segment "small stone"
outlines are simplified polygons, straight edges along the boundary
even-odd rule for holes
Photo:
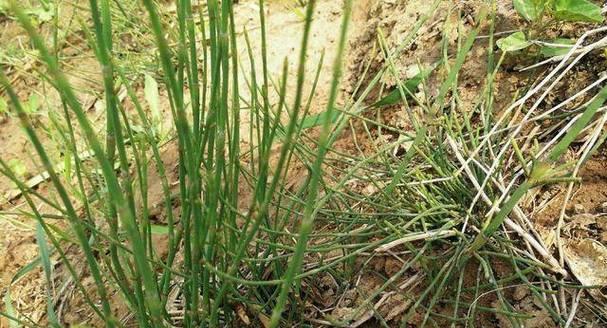
[[[353,305],[357,297],[357,290],[355,289],[348,289],[343,296],[342,302],[341,306],[349,307]]]
[[[513,294],[514,299],[518,301],[519,301],[526,297],[529,293],[529,289],[525,286],[518,286],[515,290]]]
[[[585,207],[581,204],[575,204],[573,209],[575,214],[582,214],[586,213]]]
[[[390,277],[398,273],[402,267],[403,266],[401,262],[393,258],[388,258],[385,263],[384,270],[388,277]]]

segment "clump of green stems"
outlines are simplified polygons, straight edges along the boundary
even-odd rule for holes
[[[254,78],[250,80],[254,101],[249,109],[258,122],[257,145],[251,152],[254,196],[247,215],[238,211],[242,155],[240,140],[241,103],[237,68],[239,62],[232,2],[212,0],[206,2],[208,21],[198,27],[193,21],[194,6],[187,0],[177,2],[177,47],[171,48],[156,5],[150,0],[143,0],[157,45],[165,84],[168,90],[179,152],[179,195],[181,206],[178,224],[171,213],[170,191],[155,135],[145,132],[143,138],[136,139],[124,106],[119,102],[115,91],[119,85],[125,86],[146,131],[154,131],[121,68],[117,66],[112,51],[113,43],[110,1],[90,0],[93,29],[88,35],[102,69],[106,109],[106,135],[104,143],[99,139],[58,62],[21,8],[11,2],[11,11],[27,31],[63,100],[69,131],[68,142],[75,148],[78,143],[71,122],[74,117],[102,172],[105,190],[100,192],[107,231],[101,231],[100,222],[93,217],[89,202],[85,197],[86,218],[78,216],[70,188],[60,177],[6,77],[2,75],[2,83],[7,89],[14,110],[25,129],[60,198],[61,206],[50,199],[39,197],[59,210],[66,218],[86,258],[86,263],[94,280],[101,307],[95,305],[90,292],[79,286],[91,307],[108,327],[121,326],[110,309],[109,290],[120,289],[141,327],[155,327],[171,321],[165,309],[168,291],[175,276],[183,277],[183,296],[186,305],[184,324],[188,326],[211,325],[229,321],[233,299],[240,297],[234,280],[225,278],[237,275],[245,264],[254,273],[260,269],[247,259],[251,245],[261,226],[268,223],[270,203],[281,184],[300,131],[297,127],[303,105],[307,45],[315,0],[308,5],[298,69],[298,79],[288,123],[283,127],[280,118],[286,107],[286,65],[280,87],[280,102],[277,106],[270,104],[270,78],[267,71],[263,0],[261,1],[263,84]],[[146,164],[145,149],[151,149],[152,160],[159,168],[168,216],[169,256],[164,263],[157,263],[151,244],[151,225],[147,215]],[[295,277],[298,273],[313,219],[313,212],[330,125],[323,126],[321,143],[312,172],[300,242],[286,272],[277,272],[283,287],[277,302],[273,326],[277,326]],[[338,87],[350,5],[346,9],[329,108],[334,108]],[[57,252],[63,255],[62,247],[40,213],[33,212]],[[77,164],[78,192],[86,196],[85,182],[92,178]],[[282,134],[277,167],[270,167],[271,148],[279,141],[279,128]],[[184,261],[177,270],[173,268],[177,252],[183,252]],[[93,253],[101,247],[108,247],[109,254],[100,258]],[[28,202],[32,193],[22,183],[18,183]],[[3,172],[17,180],[3,160]],[[56,316],[49,313],[50,324],[57,326]],[[273,247],[268,249],[276,257],[278,250]],[[78,152],[74,150],[75,162],[79,163]],[[137,195],[143,200],[143,205],[136,202]],[[71,266],[63,254],[67,266]]]
[[[527,177],[496,214],[486,219],[466,206],[475,199],[474,183],[460,172],[460,162],[444,141],[449,138],[462,144],[461,152],[469,154],[482,145],[478,161],[493,163],[496,150],[509,140],[501,133],[487,135],[494,124],[510,124],[497,120],[493,111],[493,80],[502,60],[493,60],[493,13],[482,12],[478,22],[491,17],[486,88],[478,97],[480,105],[468,114],[458,110],[457,77],[481,27],[476,26],[460,40],[452,62],[447,47],[441,60],[448,72],[436,98],[427,102],[418,100],[403,82],[396,88],[407,109],[411,100],[423,109],[421,113],[410,112],[414,131],[403,131],[380,119],[383,108],[363,105],[383,74],[397,75],[394,60],[408,45],[442,1],[436,0],[428,13],[419,20],[398,49],[388,49],[380,32],[379,44],[385,65],[366,85],[357,85],[356,99],[347,99],[341,109],[336,107],[352,0],[346,0],[325,115],[336,120],[322,120],[317,139],[306,133],[301,123],[308,113],[314,91],[304,95],[308,45],[316,0],[307,1],[295,89],[287,89],[287,63],[276,85],[268,71],[264,0],[260,0],[261,54],[253,54],[246,33],[244,45],[237,43],[233,1],[206,0],[206,6],[193,6],[189,0],[177,1],[175,31],[167,31],[153,0],[143,0],[155,42],[170,105],[179,157],[178,215],[173,214],[173,197],[155,130],[131,83],[113,52],[111,3],[107,0],[89,0],[93,29],[85,31],[102,68],[106,115],[105,141],[98,136],[58,62],[23,11],[13,3],[10,10],[25,28],[63,102],[64,136],[75,166],[73,182],[63,180],[4,73],[0,69],[0,84],[6,88],[14,112],[18,116],[57,193],[56,201],[31,189],[13,173],[4,159],[0,159],[0,171],[18,185],[36,223],[41,265],[48,282],[47,320],[50,326],[61,327],[53,303],[51,256],[57,256],[69,272],[83,298],[106,327],[120,327],[125,324],[112,311],[110,292],[119,291],[139,327],[160,327],[175,323],[169,312],[169,292],[179,284],[184,306],[183,327],[223,327],[237,320],[236,306],[244,304],[248,313],[268,318],[270,327],[288,326],[302,321],[308,295],[299,282],[322,272],[336,276],[343,290],[366,266],[376,248],[404,237],[422,233],[450,232],[448,236],[402,243],[405,255],[401,269],[368,297],[350,317],[334,324],[346,325],[374,305],[370,302],[386,290],[398,290],[397,282],[415,268],[423,278],[422,289],[399,321],[404,327],[416,312],[424,312],[423,325],[473,323],[478,312],[503,314],[516,327],[530,316],[517,311],[502,291],[512,285],[526,284],[558,323],[564,323],[563,317],[549,305],[546,296],[555,281],[545,273],[546,265],[526,256],[519,243],[499,228],[523,194],[539,182],[537,176]],[[148,167],[156,167],[161,180],[167,224],[168,256],[159,259],[152,246],[153,227],[148,214]],[[362,128],[370,139],[386,134],[399,134],[399,140],[375,147],[373,154],[345,154],[332,146],[347,128]],[[546,159],[555,162],[596,112],[606,95],[603,91]],[[78,244],[95,284],[95,291],[84,288],[74,262],[64,252],[68,244]],[[70,226],[61,234],[36,207],[39,201],[53,207]],[[296,161],[308,168],[307,178],[295,191],[287,188],[288,172]],[[101,188],[89,189],[100,182],[79,156],[79,147],[91,150],[94,155],[93,167],[101,169]],[[247,77],[240,77],[238,47],[246,46],[251,67]],[[351,179],[377,187],[378,192],[370,196],[346,188]],[[249,146],[241,145],[241,123],[247,110],[250,119]],[[511,265],[511,275],[499,278],[490,264],[497,260]],[[490,291],[496,294],[501,308],[482,306],[477,300]],[[125,88],[136,113],[130,113],[115,93],[120,86]],[[467,285],[464,268],[472,263],[478,267],[476,281]],[[240,207],[242,185],[247,186],[252,197],[245,210]],[[29,319],[2,312],[13,322],[35,327]],[[241,96],[239,79],[247,78],[250,97]],[[472,171],[478,182],[489,178],[481,168]],[[318,264],[302,269],[305,256],[313,257]],[[403,156],[392,155],[392,149],[408,144]],[[469,219],[478,230],[457,230]],[[450,317],[436,309],[447,304],[454,310]],[[498,200],[498,188],[488,187],[486,192]],[[354,264],[359,257],[368,258],[360,268]],[[144,127],[140,133],[133,128],[135,119]],[[261,75],[253,59],[261,57]],[[197,25],[194,16],[209,18]],[[481,214],[488,208],[477,205],[476,210]],[[388,326],[379,314],[376,321]],[[472,116],[480,117],[479,124],[473,123]],[[423,120],[437,122],[424,127]]]

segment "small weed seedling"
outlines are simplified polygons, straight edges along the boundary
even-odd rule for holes
[[[497,45],[502,51],[507,52],[518,51],[529,47],[536,43],[531,40],[542,37],[541,32],[551,25],[560,22],[577,22],[600,23],[604,21],[600,7],[592,2],[587,0],[513,0],[514,7],[519,14],[531,23],[529,29],[525,32],[519,31],[497,41]],[[545,57],[551,57],[565,54],[569,51],[574,42],[568,39],[558,38],[547,42],[541,42],[539,53]]]

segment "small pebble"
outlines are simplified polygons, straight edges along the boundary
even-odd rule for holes
[[[582,214],[586,213],[585,207],[581,204],[575,204],[573,209],[575,214]]]

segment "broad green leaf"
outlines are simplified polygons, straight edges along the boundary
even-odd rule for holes
[[[26,265],[20,268],[11,279],[11,284],[15,283],[16,282],[25,275],[38,267],[42,262],[40,255]]]
[[[152,123],[156,130],[159,134],[162,130],[162,116],[160,111],[159,98],[158,83],[153,77],[148,74],[145,74],[144,80],[144,95],[145,99],[149,106],[152,116]]]
[[[431,67],[427,69],[421,71],[416,75],[410,79],[406,81],[403,85],[404,92],[406,98],[409,98],[412,93],[416,90],[421,82],[426,78],[427,78],[437,65],[436,64]],[[400,102],[402,98],[401,90],[397,88],[389,93],[389,94],[370,106],[375,107],[387,106],[396,104]]]
[[[564,55],[568,53],[571,49],[571,47],[575,44],[574,40],[562,38],[558,38],[549,42],[555,45],[551,46],[546,45],[541,47],[540,52],[544,57],[551,57]]]
[[[59,326],[57,316],[54,310],[53,302],[52,285],[52,266],[50,258],[50,252],[48,247],[44,230],[42,224],[38,221],[36,228],[36,239],[39,249],[39,255],[42,261],[42,264],[46,279],[47,287],[47,315],[50,322],[54,326]]]
[[[549,159],[556,162],[567,150],[569,146],[579,135],[584,128],[586,128],[598,110],[607,99],[607,87],[603,87],[594,99],[585,110],[582,115],[570,128],[562,139],[554,147],[552,151],[549,155]]]
[[[554,15],[557,19],[565,21],[584,22],[594,22],[598,23],[603,22],[603,17],[601,13],[601,7],[587,0],[556,0],[554,7]]]
[[[0,114],[7,113],[8,113],[8,106],[7,102],[4,98],[0,96]]]
[[[8,319],[10,328],[16,328],[20,327],[20,321],[11,320],[14,319],[19,320],[18,315],[15,309],[12,304],[12,300],[10,294],[10,290],[6,290],[4,297],[5,308],[4,310],[8,316],[10,316]]]
[[[513,5],[516,11],[524,18],[529,21],[534,21],[538,19],[541,15],[543,11],[543,6],[538,3],[540,1],[528,0],[513,0]]]
[[[156,81],[151,75],[145,74],[144,90],[145,98],[152,112],[155,116],[159,116],[159,100],[158,85]]]
[[[165,225],[158,225],[152,224],[151,223],[150,228],[152,234],[161,235],[165,235],[169,233],[169,227]]]
[[[40,7],[36,7],[29,10],[28,9],[28,14],[33,16],[36,17],[39,22],[47,22],[52,20],[55,12],[53,7],[51,6],[46,7],[42,6]]]
[[[340,111],[334,109],[332,112],[330,117],[328,116],[328,112],[325,111],[318,114],[310,115],[303,118],[301,124],[303,129],[311,128],[317,126],[323,125],[327,120],[329,120],[334,123],[341,114]]]
[[[23,104],[23,108],[25,112],[29,114],[33,114],[37,112],[39,110],[41,101],[40,97],[38,94],[32,93],[29,98],[27,102]]]
[[[507,52],[517,51],[523,49],[527,47],[532,44],[526,39],[525,34],[520,31],[512,34],[507,37],[501,39],[496,42],[497,45],[502,51]]]
[[[22,160],[16,159],[12,159],[8,161],[9,168],[10,167],[13,172],[17,177],[22,177],[26,175],[27,169],[25,165]]]

